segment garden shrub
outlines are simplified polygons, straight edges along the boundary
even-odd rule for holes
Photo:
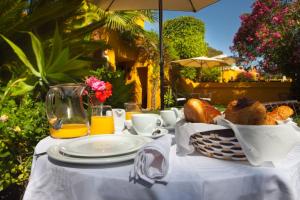
[[[169,45],[178,53],[176,54],[180,59],[195,57],[207,54],[207,44],[205,41],[205,24],[200,20],[194,17],[188,16],[182,16],[173,19],[167,20],[163,25],[163,29],[164,29],[163,33],[164,41],[167,41],[168,45]]]
[[[34,148],[41,139],[48,135],[48,125],[43,102],[35,102],[28,94],[20,100],[11,98],[6,100],[0,104],[0,159],[0,191],[1,191],[13,185],[18,185],[24,188],[29,176]]]
[[[197,77],[197,72],[196,68],[188,67],[182,67],[181,71],[180,69],[180,74],[182,78],[187,78],[191,80],[195,81]]]
[[[236,80],[236,81],[241,82],[250,82],[255,81],[255,77],[252,73],[246,72],[242,72],[238,74]]]
[[[214,68],[202,68],[201,73],[200,81],[203,82],[217,82],[219,78],[221,73],[220,71],[221,70],[216,67],[212,67]]]

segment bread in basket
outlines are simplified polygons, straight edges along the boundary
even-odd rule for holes
[[[202,131],[197,131],[198,129],[194,129],[194,133],[190,135],[190,142],[197,151],[207,156],[217,158],[229,160],[241,160],[252,159],[253,163],[260,162],[258,158],[251,158],[257,156],[269,154],[268,155],[272,161],[270,153],[274,148],[274,152],[279,149],[278,145],[282,147],[283,154],[286,153],[295,142],[290,139],[294,137],[294,129],[298,128],[290,125],[276,125],[278,120],[285,120],[293,114],[293,110],[287,106],[281,106],[275,109],[271,112],[267,112],[263,104],[262,104],[257,101],[253,101],[246,99],[241,99],[233,101],[229,104],[223,115],[212,106],[207,103],[197,99],[191,99],[185,104],[184,111],[187,123],[192,122],[198,124]],[[270,149],[266,144],[266,148],[261,148],[260,137],[264,143],[268,143],[270,138]],[[218,125],[212,124],[214,118],[218,120]],[[280,138],[285,136],[285,132],[289,132],[286,135],[287,138]],[[209,129],[203,128],[208,125],[209,123]],[[245,154],[245,149],[247,151],[247,159]],[[281,130],[284,132],[279,136]],[[300,132],[299,135],[295,138],[300,138]],[[224,128],[219,128],[221,124]],[[281,154],[280,150],[277,154]],[[275,140],[274,144],[271,143]],[[246,141],[251,141],[250,143]]]

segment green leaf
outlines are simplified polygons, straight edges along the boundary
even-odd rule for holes
[[[19,81],[21,82],[18,82],[12,90],[12,91],[11,95],[14,96],[24,95],[25,94],[33,90],[34,89],[36,84],[34,85],[33,86],[28,84],[23,81]]]
[[[30,62],[26,55],[25,54],[22,50],[21,48],[20,48],[10,40],[3,35],[1,33],[0,35],[10,46],[19,58],[24,64],[35,76],[40,77],[41,77],[41,74],[35,70],[33,66]]]
[[[75,57],[68,61],[60,71],[61,72],[65,72],[74,70],[78,70],[86,68],[86,70],[89,66],[90,62],[81,60],[78,59],[78,55],[77,57]]]
[[[10,154],[10,152],[6,151],[7,152],[0,153],[0,158],[4,158],[9,156]]]
[[[68,48],[64,48],[60,54],[46,70],[47,70],[47,73],[54,73],[52,72],[60,71],[65,63],[67,63],[67,62],[69,58],[69,50]]]
[[[65,73],[61,73],[57,72],[59,73],[54,73],[48,74],[48,77],[52,79],[53,81],[58,83],[59,82],[74,82],[75,80]]]
[[[27,32],[30,36],[31,38],[32,48],[34,52],[36,60],[37,65],[40,73],[42,77],[43,78],[45,62],[44,51],[41,43],[39,39],[31,32]]]
[[[47,68],[52,64],[53,60],[59,56],[60,52],[61,54],[63,44],[62,43],[62,39],[60,35],[59,34],[58,26],[56,24],[56,27],[52,41],[52,43],[50,55],[46,65]]]
[[[25,94],[30,91],[32,91],[35,87],[37,83],[37,81],[34,86],[32,86],[24,82],[28,79],[24,78],[20,78],[14,81],[12,79],[8,84],[3,96],[2,97],[2,101],[6,99],[4,98],[10,94],[12,95],[10,96],[16,96]]]

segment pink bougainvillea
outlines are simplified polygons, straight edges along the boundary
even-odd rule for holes
[[[262,67],[267,71],[271,70],[276,71],[280,70],[289,75],[295,74],[295,70],[291,72],[292,68],[297,68],[300,76],[300,54],[294,52],[300,52],[300,28],[299,30],[300,22],[300,0],[290,0],[286,1],[278,0],[256,0],[252,6],[252,13],[243,14],[240,18],[241,20],[241,26],[235,36],[233,42],[232,51],[237,53],[245,62],[251,64],[251,62],[259,60]]]

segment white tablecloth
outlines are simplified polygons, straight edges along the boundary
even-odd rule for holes
[[[285,160],[276,168],[268,167],[255,167],[251,166],[246,162],[237,162],[221,160],[205,157],[197,153],[183,157],[176,156],[176,146],[171,146],[170,164],[171,168],[168,180],[168,184],[154,184],[151,188],[129,180],[129,172],[132,167],[133,161],[126,162],[112,165],[84,166],[56,163],[47,159],[47,155],[40,156],[34,163],[31,174],[30,180],[24,196],[24,200],[115,200],[119,199],[126,200],[145,200],[149,199],[176,200],[187,200],[191,199],[210,200],[237,200],[235,199],[250,200],[300,200],[300,146],[295,147]],[[38,154],[52,144],[58,141],[48,137],[41,141],[36,148]]]

